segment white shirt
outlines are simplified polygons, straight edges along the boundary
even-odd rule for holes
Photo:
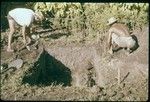
[[[14,9],[8,12],[10,13],[8,13],[19,25],[23,26],[27,26],[27,27],[33,22],[35,13],[34,12],[33,10],[25,8],[18,8]]]
[[[131,37],[123,37],[117,36],[114,32],[112,35],[112,42],[114,42],[120,46],[121,47],[128,47],[129,45],[130,48],[134,47],[135,43],[136,43],[134,39]]]

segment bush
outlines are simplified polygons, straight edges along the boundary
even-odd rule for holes
[[[129,26],[130,30],[134,30],[137,27],[141,27],[147,24],[148,18],[148,12],[149,4],[147,3],[69,3],[43,2],[32,2],[24,3],[25,2],[19,4],[20,5],[24,5],[27,7],[35,10],[36,11],[40,11],[44,14],[45,18],[45,21],[43,21],[43,28],[45,25],[45,28],[51,27],[54,29],[60,29],[65,28],[73,34],[71,35],[76,35],[76,33],[83,31],[84,33],[79,36],[87,37],[85,36],[95,38],[100,35],[100,37],[103,37],[105,33],[108,29],[107,22],[108,19],[113,16],[117,18],[119,22],[123,23]],[[10,9],[10,5],[19,5],[11,2],[11,4],[6,3],[2,5],[2,9],[5,8],[9,8],[9,9],[5,9],[4,13],[8,12]],[[3,14],[0,18],[2,19]]]
[[[44,13],[49,21],[51,21],[53,25],[53,28],[60,28],[60,29],[64,27],[68,29],[68,30],[75,31],[71,33],[76,33],[79,31],[87,29],[86,30],[86,35],[92,36],[95,37],[98,31],[101,35],[102,34],[107,31],[108,27],[106,24],[108,19],[113,16],[117,18],[120,22],[125,24],[128,25],[131,30],[135,29],[135,27],[141,27],[147,24],[148,18],[148,7],[149,7],[148,3],[50,3],[38,2],[40,3],[35,3],[34,8],[34,10],[38,10]],[[52,16],[53,14],[53,17],[48,16],[49,12]]]

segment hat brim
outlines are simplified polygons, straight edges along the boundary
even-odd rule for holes
[[[107,23],[107,25],[110,25],[116,22],[117,22],[117,20],[110,23]]]
[[[110,25],[110,23],[108,23],[105,25]]]

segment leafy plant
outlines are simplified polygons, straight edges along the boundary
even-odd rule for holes
[[[70,2],[66,3],[66,2],[61,3],[57,2],[23,2],[23,3],[19,5],[24,5],[28,8],[30,8],[36,11],[39,11],[43,13],[45,17],[45,22],[44,20],[42,24],[44,29],[45,28],[51,27],[54,29],[59,29],[66,28],[70,33],[71,31],[72,36],[76,36],[78,32],[83,32],[79,35],[85,37],[90,37],[92,41],[93,40],[92,38],[100,37],[100,38],[104,36],[106,33],[108,29],[107,22],[108,19],[113,16],[117,18],[119,22],[126,24],[130,29],[131,30],[133,30],[138,27],[139,28],[147,24],[148,24],[148,12],[149,4],[147,3],[74,3]],[[18,4],[13,2],[10,3],[12,4],[4,3],[3,4],[1,9],[6,8],[7,8],[5,12],[1,12],[6,14],[3,15],[6,15],[9,10],[17,5],[18,8]],[[2,17],[1,15],[1,19],[5,19]]]

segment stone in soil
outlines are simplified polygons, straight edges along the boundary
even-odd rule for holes
[[[17,68],[17,69],[21,68],[23,64],[23,60],[21,59],[17,59],[13,61],[8,64],[8,68],[13,67]]]

